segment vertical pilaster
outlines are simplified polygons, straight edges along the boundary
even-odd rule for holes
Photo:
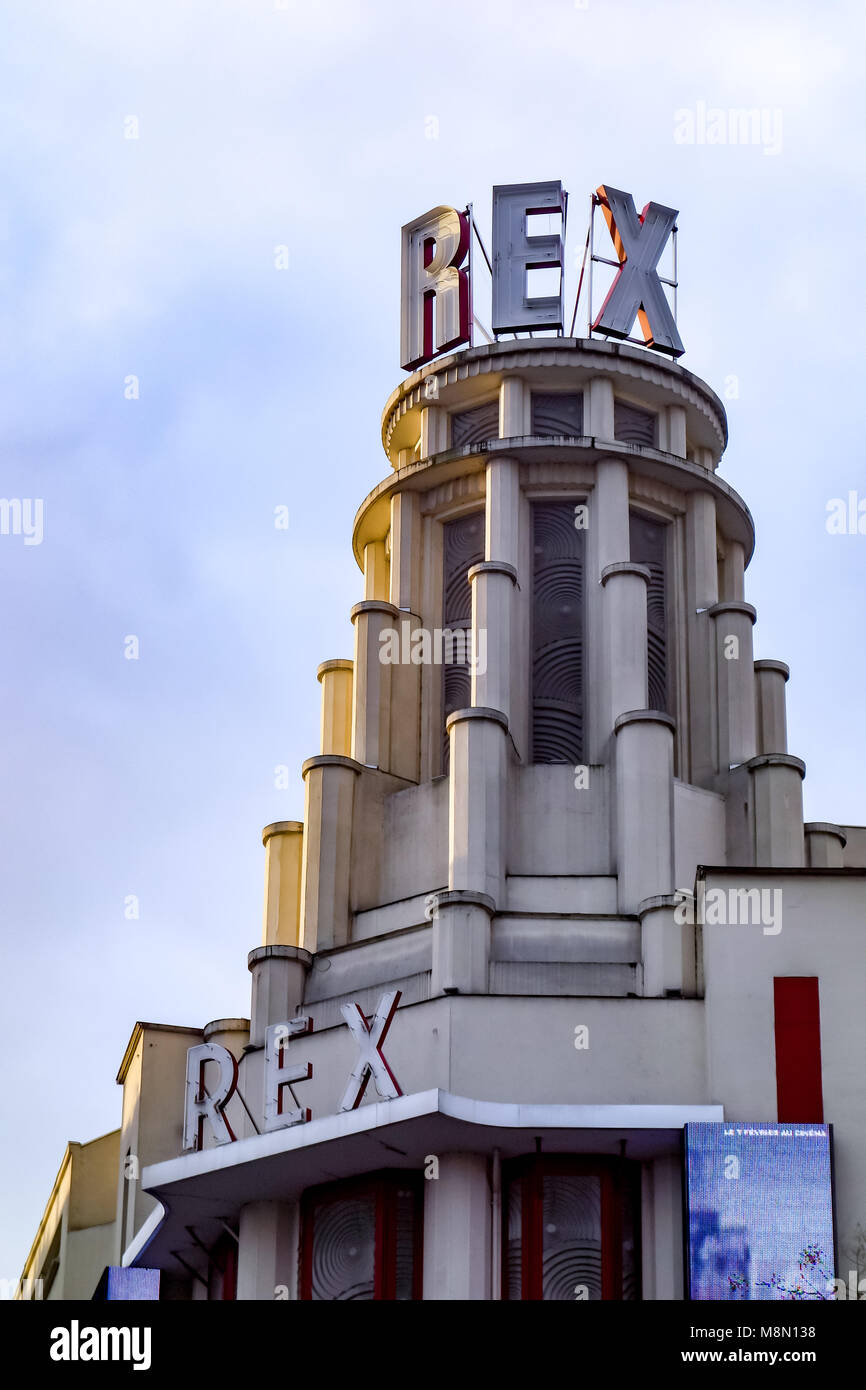
[[[346,944],[349,938],[349,900],[352,826],[355,778],[362,770],[358,763],[349,758],[321,754],[304,762],[302,772],[305,782],[305,822],[302,888],[301,947],[312,953],[321,948]]]
[[[439,1177],[424,1184],[424,1222],[423,1295],[424,1301],[487,1301],[491,1298],[490,1279],[491,1263],[490,1194],[486,1155],[463,1153],[450,1153],[439,1156]]]
[[[318,668],[317,677],[322,687],[321,726],[321,753],[351,756],[353,728],[353,662],[342,658],[323,662]]]
[[[689,728],[690,782],[713,789],[717,760],[714,664],[708,610],[718,602],[718,581],[715,498],[709,492],[697,491],[688,494],[686,521],[686,592],[689,694]]]
[[[755,688],[752,631],[757,611],[750,605],[739,601],[715,604],[708,610],[713,626],[716,678],[717,740],[718,772],[725,778],[731,767],[749,761],[756,754],[755,709]]]
[[[790,674],[788,666],[780,661],[765,659],[754,662],[756,697],[756,754],[787,753],[786,684]]]
[[[628,562],[630,553],[629,532],[629,481],[627,464],[621,459],[601,459],[596,466],[596,478],[591,507],[589,544],[587,558],[587,581],[591,590],[587,606],[589,653],[595,655],[595,669],[587,691],[589,735],[589,762],[604,763],[608,758],[611,729],[610,713],[613,697],[610,681],[612,662],[610,635],[605,614],[605,596],[598,593],[596,586],[601,584],[603,574],[612,566]],[[613,430],[613,395],[610,389],[611,438]],[[646,630],[642,640],[646,650]],[[604,391],[601,403],[607,399]],[[601,386],[611,385],[602,381]]]
[[[364,563],[364,599],[388,601],[390,590],[390,564],[384,539],[365,544],[363,557]]]
[[[616,739],[616,826],[618,911],[633,915],[644,899],[672,893],[674,888],[673,790],[673,740],[675,725],[672,717],[659,711],[637,710],[619,716],[614,727]]]
[[[274,822],[263,829],[262,836],[265,852],[265,890],[263,936],[263,946],[278,945],[297,946],[299,941],[304,824],[293,821]]]
[[[298,1298],[297,1277],[299,1245],[299,1211],[297,1202],[259,1201],[241,1207],[239,1225],[238,1273],[237,1297],[239,1301],[269,1301]]]
[[[390,720],[392,672],[399,668],[387,659],[389,643],[399,641],[398,611],[392,604],[376,600],[366,600],[352,607],[351,614],[355,636],[353,709],[354,723],[351,756],[362,765],[387,769],[390,734]]]
[[[605,725],[606,733],[611,734],[617,717],[625,712],[646,709],[648,696],[647,613],[647,590],[651,577],[648,567],[627,561],[606,566],[601,575],[603,624],[605,633],[604,655],[606,666],[602,680],[610,699]]]
[[[746,765],[751,776],[755,853],[755,866],[760,867],[803,867],[805,862],[802,785],[806,765],[798,758],[785,754],[768,754],[753,758]]]
[[[804,825],[806,848],[806,864],[812,868],[821,868],[840,869],[844,867],[844,850],[847,843],[847,834],[843,828],[831,823],[811,822]]]

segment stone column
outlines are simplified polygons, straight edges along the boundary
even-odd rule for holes
[[[386,754],[378,763],[379,767],[407,780],[418,782],[420,773],[420,739],[421,661],[411,659],[414,652],[428,662],[433,659],[428,647],[432,637],[427,636],[428,650],[415,646],[417,634],[422,627],[421,602],[423,568],[420,496],[417,492],[400,492],[391,497],[391,604],[399,614],[402,661],[390,667],[390,707],[388,725],[389,741]],[[432,407],[423,413],[431,415]]]
[[[756,694],[756,754],[787,753],[786,684],[790,674],[788,666],[780,661],[765,659],[754,662]]]
[[[400,639],[399,610],[390,603],[376,600],[365,600],[351,608],[351,616],[355,631],[354,686],[353,706],[354,718],[352,757],[362,765],[387,769],[388,761],[392,673],[397,667],[384,658]],[[383,634],[387,640],[390,634],[394,634],[393,640],[382,641]]]
[[[673,787],[673,757],[674,719],[662,712],[643,709],[620,714],[614,725],[616,740],[616,843],[618,911],[632,915],[644,899],[672,894],[674,889]]]
[[[604,630],[606,635],[604,684],[610,696],[606,732],[610,733],[618,716],[628,711],[646,709],[648,697],[647,614],[647,589],[652,575],[648,567],[628,561],[607,565],[600,576],[603,593],[602,611]]]
[[[467,1153],[447,1153],[439,1156],[439,1177],[424,1184],[424,1224],[423,1297],[425,1301],[490,1301],[491,1240],[490,1195],[486,1156]]]
[[[304,828],[302,823],[294,821],[280,821],[266,826],[261,834],[265,850],[265,894],[262,944],[266,946],[279,944],[297,947],[300,937],[301,891]]]
[[[753,816],[756,867],[803,867],[805,862],[802,785],[806,765],[798,758],[785,754],[769,754],[753,758],[746,764],[751,778],[751,797]]]
[[[333,755],[322,755],[306,760],[302,768],[305,785],[305,825],[301,901],[301,947],[312,953],[323,948],[346,944],[349,938],[349,889],[355,777],[362,771],[359,763],[350,758]]]
[[[844,850],[847,843],[847,834],[843,828],[831,823],[811,822],[804,825],[806,848],[806,860],[808,867],[819,868],[840,869],[844,867]]]
[[[667,894],[644,899],[638,906],[638,915],[641,921],[643,995],[649,997],[677,996],[695,997],[697,990],[697,949],[694,913],[689,914],[693,920],[680,923],[676,918],[683,915],[679,900],[675,895]]]
[[[390,593],[390,565],[386,549],[385,539],[365,544],[363,557],[364,565],[364,600],[374,600],[387,601]]]
[[[718,772],[725,779],[731,767],[748,762],[756,753],[754,668],[752,642],[752,629],[757,613],[751,605],[740,602],[727,602],[714,605],[708,611],[713,624],[716,673],[716,685]]]
[[[596,480],[591,502],[589,543],[587,557],[587,582],[590,592],[587,608],[589,654],[596,653],[596,671],[587,688],[588,722],[593,741],[588,751],[588,762],[598,764],[608,762],[612,722],[610,716],[613,700],[610,679],[612,662],[611,643],[606,616],[607,601],[604,595],[594,598],[594,585],[603,583],[603,576],[610,567],[628,562],[630,553],[629,530],[629,480],[627,464],[620,458],[600,460],[596,466]],[[610,426],[612,438],[613,422],[611,389]],[[643,647],[646,651],[646,633],[644,629]],[[645,695],[638,707],[646,705]]]
[[[506,835],[507,721],[501,711],[482,706],[454,711],[445,722],[450,741],[449,806],[449,892],[440,895],[433,921],[433,971],[430,990],[435,993],[487,993],[488,985],[490,922],[497,903],[503,902]]]
[[[237,1300],[269,1301],[298,1298],[297,1276],[299,1253],[299,1211],[297,1202],[258,1201],[241,1207],[239,1225],[238,1273]]]
[[[718,581],[715,498],[710,492],[697,491],[688,493],[686,523],[686,600],[689,686],[688,739],[691,783],[714,790],[717,761],[717,743],[716,692],[712,646],[708,612],[718,601]]]
[[[317,677],[322,686],[321,731],[321,753],[351,756],[353,726],[353,661],[336,659],[324,662],[318,668]]]
[[[312,963],[313,956],[302,948],[283,945],[271,945],[258,948],[248,954],[248,967],[252,976],[250,1041],[253,1046],[264,1047],[266,1029],[269,1025],[288,1021],[299,1011],[303,1000],[306,975]]]

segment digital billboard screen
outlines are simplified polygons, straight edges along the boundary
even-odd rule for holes
[[[685,1174],[687,1217],[687,1297],[696,1300],[832,1299],[835,1262],[830,1127],[823,1124],[728,1121],[685,1125]]]

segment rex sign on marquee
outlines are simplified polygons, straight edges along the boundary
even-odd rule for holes
[[[472,213],[439,205],[402,227],[401,282],[401,362],[404,370],[413,370],[441,353],[470,341],[473,316],[471,270]],[[529,270],[563,268],[567,195],[560,181],[495,186],[493,190],[492,233],[492,330],[494,334],[539,330],[564,330],[563,276],[558,295],[528,295]],[[612,284],[590,330],[619,339],[628,339],[637,318],[645,345],[678,358],[684,349],[656,267],[676,222],[677,210],[650,201],[638,215],[632,195],[607,185],[599,186],[593,204],[602,207],[617,259],[591,257],[618,268]],[[562,231],[533,236],[527,228],[527,218],[539,214],[562,214]]]
[[[206,1123],[216,1144],[230,1143],[236,1139],[225,1111],[236,1091],[248,1115],[246,1103],[238,1090],[238,1063],[232,1051],[218,1044],[206,1041],[188,1050],[187,1057],[183,1150],[201,1150]],[[356,1003],[344,1004],[341,1011],[359,1050],[339,1107],[342,1112],[358,1108],[371,1078],[381,1099],[394,1099],[403,1093],[381,1049],[401,998],[401,990],[383,994],[372,1017],[368,1019]],[[267,1027],[264,1054],[265,1100],[262,1130],[250,1114],[256,1132],[268,1132],[308,1122],[312,1117],[310,1109],[297,1106],[291,1085],[310,1079],[314,1071],[310,1062],[288,1063],[289,1040],[312,1033],[314,1020],[301,1015],[289,1021]],[[205,1083],[206,1069],[210,1063],[210,1086]]]

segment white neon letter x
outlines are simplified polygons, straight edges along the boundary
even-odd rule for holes
[[[399,1003],[402,991],[394,991],[381,996],[374,1014],[368,1022],[357,1003],[343,1004],[341,1012],[358,1045],[359,1054],[340,1105],[341,1112],[359,1107],[371,1075],[378,1094],[384,1099],[393,1099],[403,1094],[381,1050],[382,1046]]]

